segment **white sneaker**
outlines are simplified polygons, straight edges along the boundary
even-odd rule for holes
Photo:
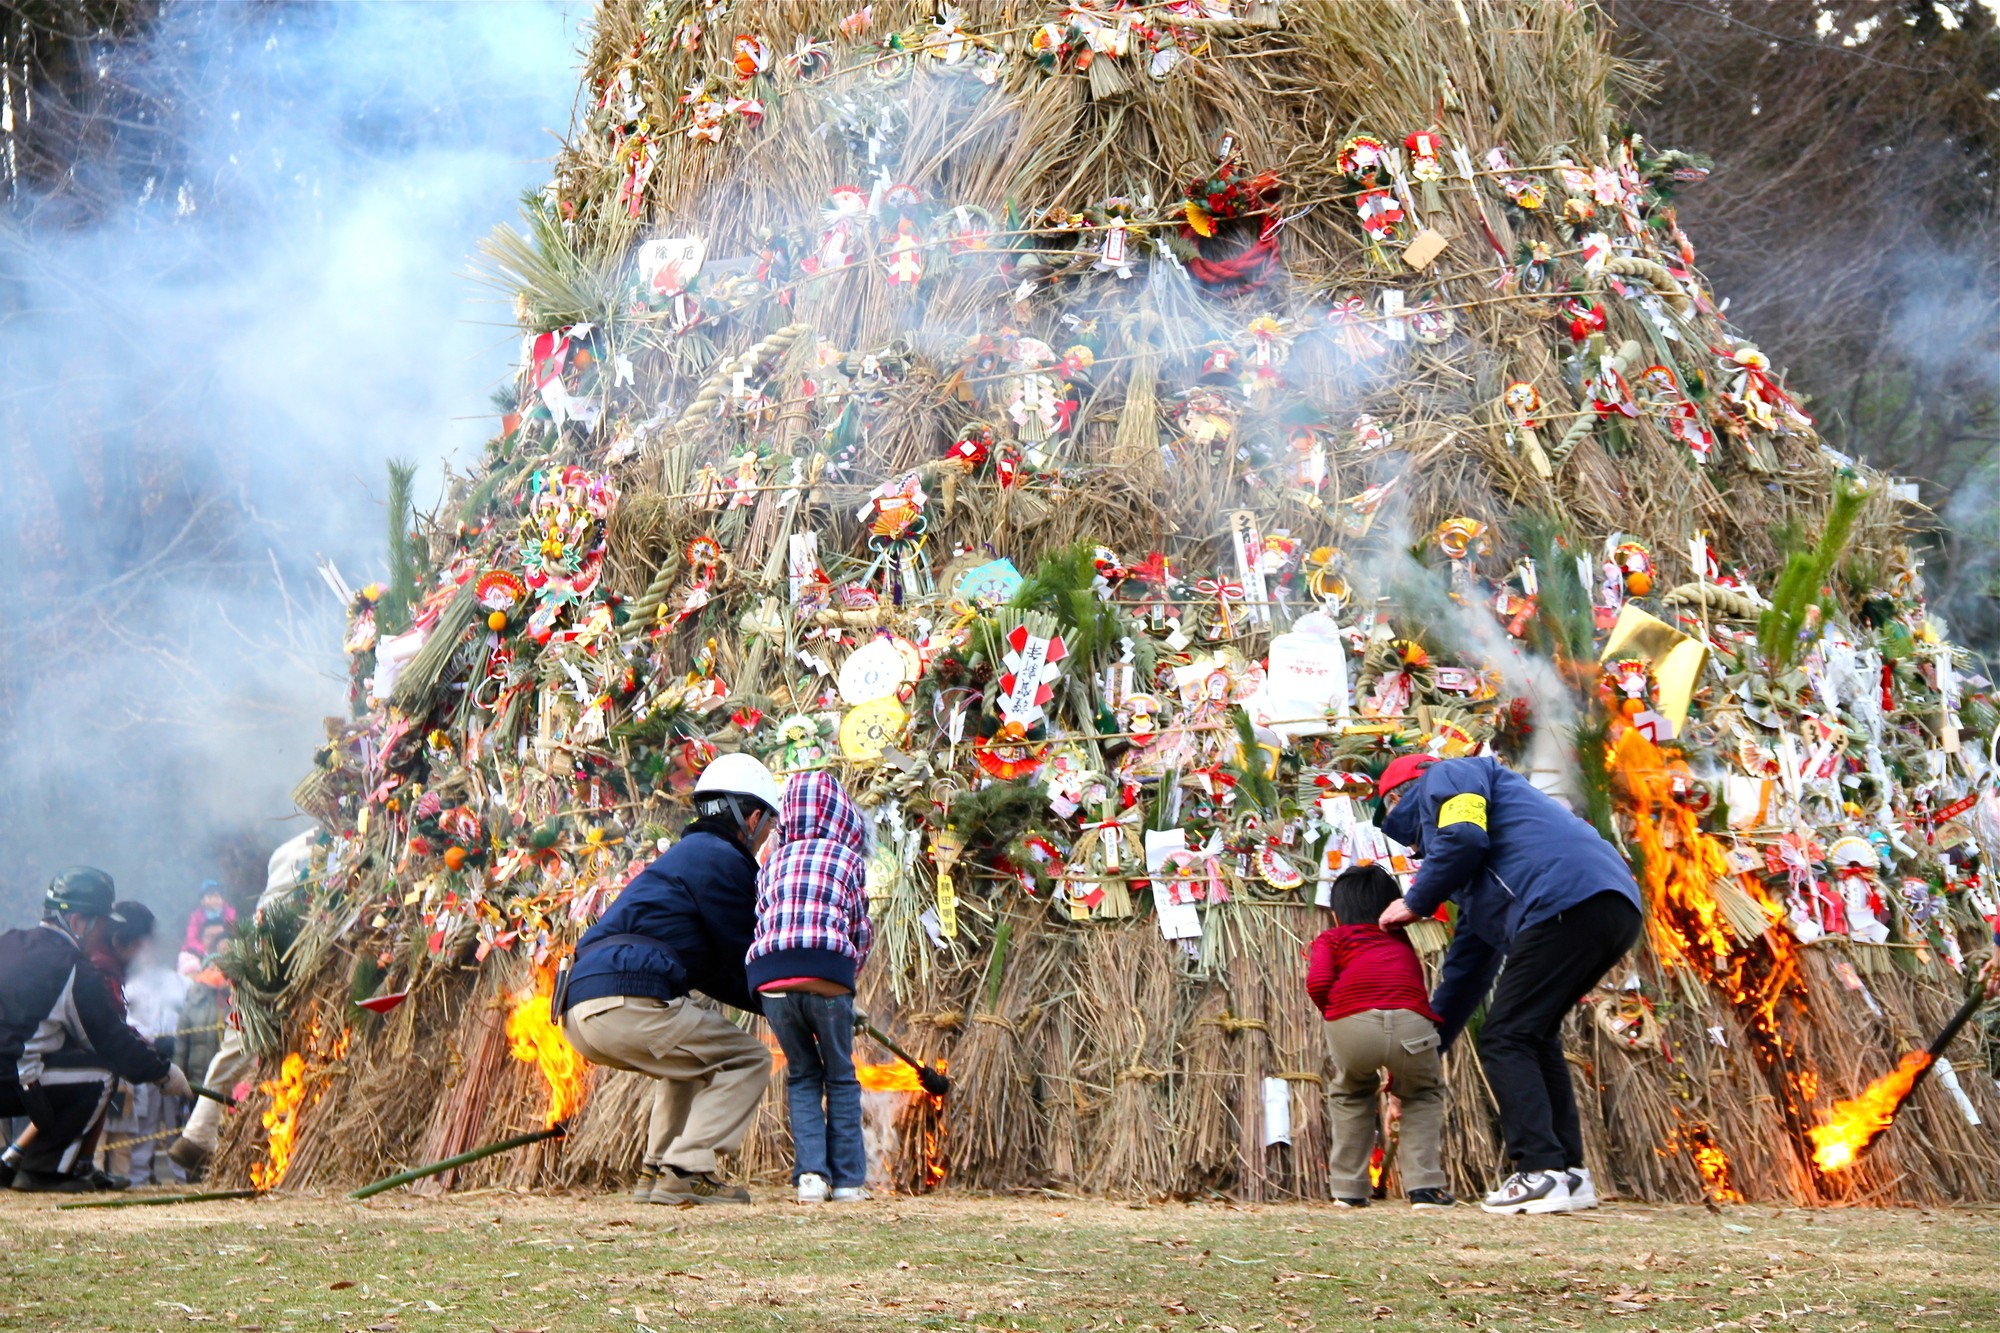
[[[801,1204],[815,1204],[827,1201],[829,1193],[828,1184],[825,1178],[815,1173],[805,1173],[800,1176],[797,1182],[797,1201]]]
[[[837,1203],[865,1202],[871,1200],[872,1196],[866,1188],[860,1187],[839,1187],[832,1190],[831,1195],[831,1201]]]
[[[1599,1200],[1589,1168],[1575,1167],[1566,1169],[1567,1182],[1569,1193],[1569,1210],[1573,1211],[1598,1208]]]
[[[1486,1197],[1481,1206],[1484,1211],[1496,1214],[1539,1214],[1568,1211],[1571,1206],[1567,1175],[1560,1171],[1540,1171],[1536,1172],[1518,1172],[1508,1178],[1499,1189]]]

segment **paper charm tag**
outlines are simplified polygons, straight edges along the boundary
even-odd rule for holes
[[[1239,579],[1249,604],[1249,616],[1268,626],[1272,621],[1269,591],[1263,567],[1264,543],[1254,513],[1246,509],[1228,513],[1229,531]]]
[[[1065,886],[1064,895],[1069,905],[1070,919],[1074,921],[1085,921],[1090,919],[1092,909],[1081,892],[1082,884],[1071,882]]]
[[[947,939],[956,939],[958,931],[955,887],[949,871],[941,869],[938,875],[936,889],[936,907],[940,934]]]
[[[1291,1094],[1289,1081],[1280,1077],[1268,1076],[1263,1079],[1262,1092],[1264,1115],[1264,1128],[1263,1145],[1267,1148],[1277,1144],[1292,1144],[1292,1131],[1290,1109]]]
[[[818,534],[814,532],[791,534],[788,545],[788,582],[790,601],[795,604],[799,602],[805,589],[819,582]]]
[[[699,238],[659,238],[643,243],[638,252],[638,268],[641,282],[650,292],[663,297],[675,296],[684,291],[700,271],[706,255],[706,241]]]
[[[1176,828],[1165,830],[1147,830],[1143,836],[1148,876],[1153,879],[1155,886],[1153,895],[1155,914],[1163,939],[1198,939],[1201,934],[1201,921],[1198,909],[1192,901],[1181,900],[1166,886],[1171,880],[1170,858],[1187,851],[1185,829]]]
[[[1007,636],[1008,649],[1003,658],[1008,671],[1002,676],[998,709],[1007,721],[1031,726],[1044,717],[1044,706],[1054,698],[1054,684],[1061,676],[1059,664],[1067,654],[1061,636],[1042,637],[1031,634],[1026,625],[1019,625]]]

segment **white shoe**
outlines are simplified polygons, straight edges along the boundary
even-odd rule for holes
[[[1589,1168],[1567,1168],[1566,1173],[1569,1195],[1569,1210],[1573,1211],[1598,1208],[1599,1200]]]
[[[862,1187],[839,1187],[832,1190],[831,1195],[831,1201],[837,1203],[863,1202],[870,1201],[872,1197],[868,1190]]]
[[[1497,1214],[1540,1214],[1568,1211],[1572,1205],[1567,1175],[1561,1171],[1540,1171],[1536,1172],[1518,1172],[1508,1178],[1499,1189],[1486,1197],[1481,1206],[1484,1211]]]
[[[828,1183],[825,1178],[815,1173],[805,1173],[800,1176],[797,1182],[797,1201],[801,1204],[815,1204],[827,1201],[829,1194]]]

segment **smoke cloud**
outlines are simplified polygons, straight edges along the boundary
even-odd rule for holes
[[[64,212],[62,190],[18,199],[0,237],[0,451],[0,557],[11,575],[0,630],[0,924],[30,919],[49,874],[66,863],[97,863],[171,923],[209,877],[245,890],[260,880],[262,856],[299,827],[288,795],[323,736],[320,719],[345,708],[340,607],[313,571],[323,554],[356,586],[384,572],[384,460],[420,461],[419,503],[440,493],[443,461],[472,455],[493,426],[489,393],[506,378],[516,350],[511,311],[465,276],[475,243],[544,180],[574,96],[581,4],[168,6],[142,41],[104,52],[98,72],[141,89],[168,122],[116,131],[142,139],[146,153],[78,163],[98,186],[110,171],[121,208],[80,226]]]

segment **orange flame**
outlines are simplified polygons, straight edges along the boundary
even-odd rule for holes
[[[1731,1163],[1725,1151],[1715,1142],[1707,1125],[1698,1123],[1688,1127],[1681,1140],[1702,1179],[1707,1197],[1714,1202],[1742,1202],[1742,1196],[1731,1184]]]
[[[298,1111],[303,1107],[308,1090],[305,1075],[306,1065],[302,1056],[294,1051],[283,1058],[279,1079],[261,1082],[258,1089],[271,1097],[271,1104],[263,1113],[261,1119],[268,1136],[267,1162],[250,1164],[250,1175],[253,1186],[261,1190],[273,1189],[288,1171],[292,1156]]]
[[[1668,756],[1638,729],[1627,729],[1617,738],[1612,757],[1613,767],[1632,803],[1634,837],[1641,849],[1644,886],[1653,909],[1647,914],[1656,950],[1665,962],[1679,961],[1707,975],[1724,971],[1740,945],[1712,888],[1717,879],[1739,878],[1776,924],[1782,914],[1766,900],[1755,880],[1734,875],[1723,842],[1701,829],[1698,815],[1673,797],[1673,780],[1684,765]]]
[[[267,1157],[265,1163],[251,1163],[250,1174],[253,1186],[261,1191],[275,1188],[289,1171],[296,1145],[299,1114],[308,1106],[317,1103],[325,1093],[325,1085],[309,1078],[310,1073],[320,1072],[328,1061],[337,1060],[346,1053],[352,1038],[352,1030],[344,1028],[325,1057],[315,1066],[309,1066],[306,1056],[298,1052],[288,1053],[281,1063],[279,1077],[259,1083],[259,1091],[271,1098],[271,1105],[262,1113],[261,1122],[267,1133]],[[305,1046],[309,1052],[318,1045],[323,1029],[315,1019],[307,1031]]]
[[[916,1068],[903,1061],[877,1064],[857,1063],[855,1067],[856,1076],[863,1089],[870,1091],[889,1092],[922,1093],[923,1089]],[[941,1071],[945,1067],[941,1061],[939,1067]]]
[[[587,1091],[587,1065],[550,1018],[550,1001],[555,977],[551,969],[536,967],[531,987],[516,996],[507,1018],[505,1029],[513,1059],[536,1066],[551,1092],[544,1125],[551,1127],[575,1114]]]
[[[1784,922],[1784,913],[1755,874],[1733,870],[1724,842],[1701,828],[1698,814],[1675,796],[1676,781],[1687,775],[1685,761],[1630,727],[1623,729],[1612,746],[1611,767],[1626,802],[1646,904],[1649,934],[1659,959],[1693,969],[1728,1004],[1757,1063],[1770,1081],[1791,1134],[1803,1139],[1820,1083],[1815,1071],[1804,1063],[1787,1029],[1787,1018],[1804,1012],[1807,1001],[1802,949]],[[1729,1179],[1729,1158],[1700,1127],[1669,1145],[1669,1150],[1686,1148],[1713,1200],[1734,1201],[1738,1196]],[[1756,939],[1739,938],[1715,893],[1717,884],[1732,882],[1756,904],[1769,925]]]
[[[855,1070],[858,1080],[865,1091],[915,1093],[925,1104],[913,1107],[898,1119],[906,1134],[913,1127],[922,1134],[923,1166],[917,1187],[922,1193],[941,1185],[947,1173],[944,1137],[943,1099],[925,1094],[916,1069],[905,1061],[878,1064],[856,1063]],[[938,1072],[948,1072],[947,1062],[941,1060],[934,1062]]]
[[[1782,1025],[1781,1005],[1803,1006],[1805,994],[1799,945],[1783,923],[1783,910],[1767,895],[1756,875],[1733,871],[1724,842],[1701,828],[1698,815],[1673,796],[1674,780],[1687,771],[1684,761],[1670,757],[1638,730],[1626,727],[1613,746],[1612,769],[1628,799],[1632,833],[1640,851],[1637,868],[1647,901],[1647,924],[1657,955],[1664,961],[1689,967],[1708,981],[1740,1019],[1758,1062],[1779,1079],[1790,1113],[1810,1102],[1817,1084],[1810,1069],[1793,1069],[1795,1050]],[[1753,943],[1738,940],[1713,889],[1722,880],[1733,880],[1759,907],[1771,926]]]
[[[1838,1102],[1826,1122],[1807,1131],[1813,1146],[1813,1161],[1825,1173],[1839,1172],[1852,1166],[1872,1142],[1889,1127],[1901,1105],[1912,1090],[1917,1079],[1932,1063],[1932,1056],[1926,1051],[1907,1052],[1896,1069],[1876,1079],[1858,1097]]]

